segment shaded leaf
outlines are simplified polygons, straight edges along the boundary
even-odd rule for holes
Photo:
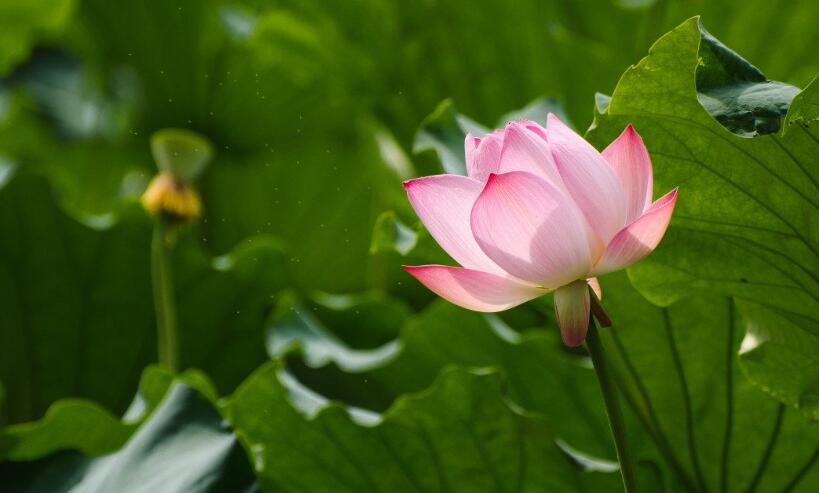
[[[393,298],[380,292],[375,291],[357,294],[335,295],[324,293],[313,293],[309,298],[308,307],[316,317],[329,327],[332,332],[350,346],[358,348],[375,348],[394,339],[412,313],[404,301]]]
[[[270,234],[282,239],[287,246],[288,266],[293,282],[304,289],[321,289],[327,291],[347,291],[362,287],[367,273],[367,253],[374,223],[379,211],[394,204],[401,191],[399,179],[383,167],[376,137],[363,131],[363,135],[346,139],[325,140],[323,136],[306,127],[301,136],[293,138],[288,144],[247,157],[221,156],[207,171],[202,188],[206,212],[203,234],[209,249],[221,251],[253,234]],[[242,190],[243,200],[235,200],[236,190]],[[348,170],[354,165],[358,167],[356,173]],[[315,142],[324,142],[324,146],[317,146]]]
[[[252,236],[223,256],[210,258],[198,246],[194,238],[188,238],[179,245],[174,257],[175,283],[179,320],[181,368],[204,368],[221,394],[229,393],[257,367],[267,359],[264,350],[264,326],[276,297],[290,282],[290,273],[279,241],[267,236]]]
[[[155,327],[150,284],[149,247],[151,223],[142,210],[131,204],[122,209],[118,223],[99,229],[82,224],[61,213],[44,180],[21,172],[0,191],[0,228],[7,232],[0,240],[0,337],[3,347],[17,348],[0,359],[0,377],[8,395],[1,413],[8,424],[40,418],[50,403],[64,397],[87,397],[117,415],[125,410],[136,389],[142,367],[155,359]],[[212,264],[194,244],[183,243],[178,250],[177,297],[179,303],[182,361],[187,366],[200,366],[210,372],[221,392],[229,392],[264,359],[264,324],[273,296],[287,277],[281,271],[280,249],[268,240],[260,237]]]
[[[400,348],[396,341],[391,341],[378,348],[366,350],[351,349],[333,334],[326,331],[316,316],[294,299],[284,299],[279,306],[279,314],[268,329],[267,340],[267,351],[271,358],[280,359],[296,348],[302,348],[309,366],[320,367],[332,362],[347,371],[361,371],[380,364],[394,356]],[[357,327],[353,324],[348,325],[364,332],[368,332],[365,327]]]
[[[708,33],[700,22],[699,27],[701,38],[696,75],[698,98],[703,107],[719,122],[734,133],[745,136],[773,133],[779,130],[782,117],[786,114],[791,101],[799,92],[798,88],[789,84],[768,80],[759,70]]]
[[[616,488],[618,478],[615,474],[585,476],[554,443],[554,437],[543,420],[515,412],[503,400],[497,374],[482,375],[454,369],[444,372],[431,389],[419,395],[403,397],[375,425],[363,426],[356,423],[344,408],[333,405],[325,408],[312,418],[307,418],[291,407],[289,395],[280,381],[278,364],[270,363],[256,372],[237,392],[227,406],[232,425],[257,457],[255,468],[265,488],[272,490],[354,492],[374,490],[395,491],[582,491],[584,481],[594,481],[597,488]]]
[[[403,393],[420,391],[430,385],[443,368],[451,364],[467,367],[495,367],[503,370],[510,399],[523,408],[537,412],[559,427],[555,433],[569,446],[592,457],[613,460],[614,454],[598,388],[591,368],[575,357],[563,353],[557,331],[520,334],[508,326],[498,317],[469,312],[440,300],[409,320],[402,329],[400,338],[375,349],[362,349],[351,347],[331,334],[323,321],[298,304],[291,307],[287,317],[272,325],[268,340],[268,349],[273,357],[283,357],[296,348],[301,350],[305,362],[292,361],[292,370],[304,383],[327,397],[344,401],[360,407],[384,411]]]
[[[0,337],[4,348],[16,348],[0,358],[0,372],[8,397],[2,412],[6,422],[19,422],[41,417],[50,403],[67,396],[91,398],[115,412],[124,410],[135,390],[141,369],[153,355],[154,326],[148,267],[148,245],[151,224],[139,209],[125,208],[120,226],[101,230],[90,228],[66,217],[55,205],[49,189],[42,179],[21,173],[0,191],[0,228],[7,233],[0,240]]]
[[[130,439],[122,449],[112,454],[96,458],[88,458],[77,453],[65,452],[35,462],[19,463],[7,462],[0,464],[2,482],[5,491],[24,492],[88,491],[171,492],[256,492],[255,479],[245,453],[238,441],[211,403],[192,388],[180,382],[175,382],[163,402]]]

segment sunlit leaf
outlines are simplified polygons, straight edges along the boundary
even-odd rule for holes
[[[743,319],[732,298],[709,295],[692,296],[667,307],[657,307],[642,298],[622,274],[602,277],[604,303],[614,323],[613,327],[600,331],[618,374],[618,383],[684,491],[812,491],[819,487],[819,474],[815,467],[819,445],[819,426],[798,412],[778,402],[746,379],[737,353],[741,345]]]
[[[766,326],[764,330],[773,335],[758,342],[792,346],[791,352],[819,353],[815,316],[819,307],[819,245],[819,194],[819,125],[810,106],[819,87],[815,82],[794,99],[790,109],[794,114],[780,132],[746,139],[729,132],[701,107],[694,89],[701,36],[696,19],[691,19],[659,40],[646,58],[625,73],[614,92],[606,112],[599,116],[590,137],[601,148],[615,137],[630,122],[645,140],[654,162],[655,190],[666,190],[679,185],[680,193],[672,224],[658,251],[629,271],[638,288],[653,301],[665,305],[691,293],[704,290],[727,295],[789,314],[790,323],[802,329],[798,335],[786,327]],[[775,364],[783,358],[769,358],[768,390],[785,402],[811,404],[802,410],[817,417],[816,396],[819,369],[814,365],[799,379],[803,383],[797,387],[787,384],[789,368]]]

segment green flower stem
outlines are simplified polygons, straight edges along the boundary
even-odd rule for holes
[[[615,446],[626,493],[634,493],[638,491],[633,460],[627,443],[626,432],[623,416],[618,400],[617,391],[607,362],[605,358],[603,346],[595,322],[594,317],[590,317],[586,342],[587,348],[593,364],[602,393]]]
[[[159,218],[154,228],[151,249],[151,257],[152,279],[155,309],[157,320],[157,337],[158,359],[159,363],[175,373],[178,368],[178,341],[176,312],[171,267],[171,249],[168,226],[163,219]]]

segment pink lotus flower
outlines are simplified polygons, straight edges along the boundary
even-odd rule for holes
[[[600,297],[596,276],[623,269],[639,261],[655,249],[667,229],[677,197],[677,188],[652,203],[653,174],[649,156],[642,140],[630,124],[601,154],[554,115],[549,113],[547,129],[531,121],[516,121],[481,138],[466,135],[465,150],[468,175],[435,175],[404,182],[410,202],[432,236],[461,267],[433,265],[403,267],[436,294],[464,308],[484,312],[503,311],[554,290],[555,310],[564,343],[571,347],[581,344],[587,333],[590,308],[589,284]]]

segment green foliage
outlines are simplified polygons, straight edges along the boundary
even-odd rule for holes
[[[566,2],[561,0],[446,2],[193,0],[0,2],[0,94],[0,425],[0,489],[14,491],[618,491],[614,452],[596,381],[584,352],[561,346],[548,297],[495,316],[471,313],[438,300],[400,269],[401,264],[452,263],[418,222],[406,201],[399,181],[420,175],[463,171],[463,138],[520,117],[542,120],[550,110],[582,130],[595,115],[588,138],[602,148],[631,121],[653,155],[656,191],[681,186],[672,226],[657,252],[629,272],[600,280],[615,327],[601,332],[625,401],[627,429],[644,491],[814,491],[819,489],[819,359],[818,123],[819,2],[780,4],[766,0]],[[173,259],[182,368],[202,368],[176,377],[154,366],[156,332],[149,271],[150,220],[135,203],[158,166],[167,168],[167,152],[151,157],[149,136],[163,127],[197,132],[213,143],[213,160],[200,174],[188,166],[204,204],[204,219],[179,233]],[[715,37],[691,19],[664,36],[631,68],[661,34],[698,12]]]
[[[549,418],[549,422],[563,424],[557,434],[573,448],[595,457],[613,460],[614,456],[608,440],[608,431],[601,403],[596,400],[597,388],[590,368],[563,352],[554,330],[547,334],[536,332],[521,336],[499,319],[469,312],[440,301],[404,324],[399,342],[368,350],[363,350],[337,340],[314,317],[311,324],[297,326],[291,323],[285,333],[279,323],[274,325],[270,337],[273,342],[287,336],[289,341],[300,341],[306,367],[295,360],[293,369],[301,380],[324,395],[370,409],[385,410],[401,393],[421,391],[429,386],[444,367],[452,363],[467,367],[496,367],[504,370],[508,395],[523,408],[535,411]],[[268,343],[270,348],[281,348],[270,356],[286,356],[288,346]],[[296,313],[302,319],[310,317],[309,311],[300,306]]]
[[[117,413],[124,410],[132,396],[143,367],[154,360],[156,348],[149,271],[150,224],[143,212],[132,205],[123,209],[117,224],[96,229],[80,223],[60,212],[42,179],[21,173],[0,191],[0,228],[13,233],[2,237],[0,263],[0,335],[4,347],[18,348],[0,360],[0,374],[7,397],[2,416],[9,424],[40,417],[52,401],[68,396],[88,398]],[[265,359],[263,323],[272,304],[271,298],[287,280],[277,243],[267,238],[249,238],[244,244],[212,263],[195,247],[180,248],[176,263],[183,367],[205,368],[222,392],[228,392]]]
[[[792,483],[796,491],[813,491],[819,478],[814,472],[819,428],[800,413],[779,403],[746,379],[737,354],[741,341],[743,320],[731,298],[703,296],[685,299],[665,309],[651,304],[630,286],[624,273],[603,278],[604,301],[616,325],[602,333],[630,409],[628,425],[631,440],[641,464],[645,483],[652,468],[662,468],[665,482],[682,491],[718,490],[724,483],[727,491],[746,491],[756,482],[758,491],[779,490]],[[516,332],[496,316],[474,314],[440,301],[404,324],[398,344],[365,351],[340,341],[328,333],[304,305],[296,308],[295,315],[311,321],[298,327],[290,317],[287,327],[274,323],[271,338],[285,338],[290,344],[269,344],[277,358],[291,354],[290,368],[300,380],[323,395],[365,408],[383,410],[402,394],[424,389],[447,364],[501,369],[509,399],[518,407],[536,412],[558,426],[554,433],[573,451],[596,461],[614,459],[594,377],[584,360],[563,352],[554,322],[545,322],[549,332],[534,331]]]
[[[212,145],[205,138],[193,132],[182,129],[163,129],[154,133],[151,137],[151,148],[154,159],[160,170],[170,172],[186,181],[192,181],[200,175],[211,158],[213,152]]]
[[[586,483],[595,483],[594,488],[612,488],[618,479],[612,474],[580,478],[585,475],[555,444],[552,432],[542,419],[522,414],[510,408],[501,397],[499,376],[453,369],[444,372],[429,390],[419,395],[402,397],[384,416],[363,417],[336,406],[327,407],[307,417],[292,408],[277,364],[271,363],[257,371],[237,392],[228,406],[229,418],[248,447],[257,457],[256,469],[266,490],[332,492],[385,491],[584,491]],[[264,416],[277,416],[274,421]]]
[[[790,110],[800,117],[798,124],[790,117],[781,132],[748,139],[729,133],[698,104],[695,85],[701,34],[693,18],[659,40],[646,58],[625,73],[614,92],[606,112],[599,115],[589,138],[600,147],[613,139],[629,121],[642,134],[654,161],[655,189],[664,190],[679,184],[681,197],[670,228],[659,251],[630,270],[630,276],[640,290],[653,301],[664,306],[699,289],[736,297],[743,301],[739,308],[757,306],[748,311],[747,323],[760,337],[749,336],[741,357],[754,360],[755,371],[763,361],[771,375],[763,387],[785,402],[800,406],[807,413],[818,417],[819,366],[804,363],[819,351],[819,332],[815,318],[819,304],[819,218],[817,214],[819,127],[805,106],[816,97],[817,83],[813,83],[794,100]],[[802,356],[801,363],[782,356],[781,351]],[[759,316],[766,308],[775,314]],[[776,314],[786,317],[784,324],[777,320]]]
[[[741,368],[743,362],[737,355],[742,338],[742,318],[733,299],[709,295],[688,297],[668,307],[656,307],[644,299],[630,286],[625,274],[606,276],[602,281],[604,301],[615,325],[602,333],[607,352],[611,357],[627,400],[684,491],[787,491],[787,486],[792,484],[795,491],[809,492],[819,488],[819,475],[815,469],[819,439],[819,425],[798,412],[772,399],[745,377]]]
[[[464,159],[464,135],[470,133],[476,137],[482,137],[490,130],[456,111],[451,100],[445,100],[429,115],[422,122],[413,144],[413,152],[420,153],[427,151],[434,151],[437,155],[440,164],[440,168],[429,173],[467,174]],[[565,119],[568,124],[568,119],[560,103],[550,98],[540,98],[530,103],[522,109],[504,114],[499,120],[494,127],[503,128],[507,122],[519,119],[529,119],[545,125],[547,114],[553,112]]]
[[[488,129],[457,113],[449,99],[441,103],[421,124],[421,127],[415,139],[413,151],[417,153],[429,150],[435,151],[438,155],[444,173],[465,175],[466,169],[463,161],[464,145],[464,134],[471,133],[477,137],[481,137],[488,132]]]
[[[198,248],[191,245],[195,240],[189,237],[186,244],[180,245],[174,258],[180,337],[181,368],[199,368],[206,371],[220,393],[229,393],[260,364],[266,360],[264,349],[264,325],[273,304],[273,300],[286,285],[289,278],[279,242],[267,236],[249,237],[226,255],[211,259]]]
[[[414,250],[418,243],[418,239],[419,233],[401,222],[396,216],[393,211],[386,211],[377,218],[374,228],[372,241],[370,247],[370,254],[389,253],[397,253],[400,255],[405,255]]]
[[[0,482],[5,490],[31,492],[79,491],[123,491],[146,492],[159,490],[173,492],[244,492],[257,491],[254,475],[246,456],[235,435],[225,424],[222,417],[208,400],[191,387],[181,382],[173,382],[162,402],[121,449],[111,454],[93,458],[66,452],[17,466],[12,463],[0,464]],[[100,425],[99,421],[88,415],[86,425]]]
[[[40,421],[20,424],[8,427],[3,434],[1,450],[3,459],[20,461],[37,459],[56,451],[67,449],[75,449],[87,455],[95,455],[116,450],[123,445],[133,430],[133,427],[123,423],[96,404],[84,400],[64,399],[53,404]]]
[[[1,0],[0,5],[0,64],[0,75],[7,75],[15,65],[25,60],[34,44],[41,38],[47,37],[64,28],[71,18],[75,4],[75,0],[35,0],[23,2],[12,0]]]
[[[0,228],[10,233],[0,237],[0,305],[0,335],[3,347],[16,349],[6,352],[0,362],[0,374],[7,396],[3,412],[4,421],[12,423],[40,417],[52,401],[69,396],[90,398],[118,412],[124,409],[133,394],[142,368],[151,361],[154,348],[153,326],[148,265],[149,223],[139,209],[124,209],[121,224],[101,231],[76,222],[60,211],[43,180],[21,173],[0,191]]]
[[[787,113],[788,107],[794,96],[799,93],[799,89],[791,85],[769,80],[756,68],[709,34],[700,24],[701,39],[696,77],[698,96],[700,102],[708,113],[733,132],[745,136],[773,133],[779,130],[782,117]]]
[[[149,366],[142,373],[138,391],[121,421],[93,402],[79,399],[62,399],[51,405],[43,418],[37,421],[8,426],[0,437],[0,456],[5,460],[19,461],[40,459],[59,451],[71,449],[93,456],[114,452],[126,442],[141,421],[149,415],[162,399],[173,381],[173,375],[155,366]],[[206,395],[214,396],[211,382],[200,373],[188,371],[179,378]]]

